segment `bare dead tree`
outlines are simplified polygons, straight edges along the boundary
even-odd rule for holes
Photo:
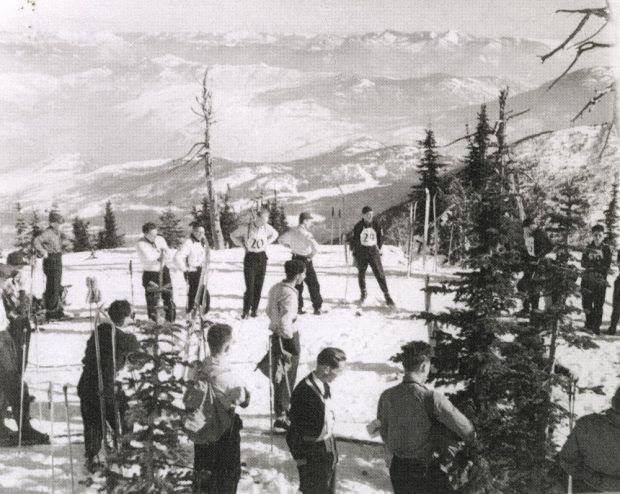
[[[198,108],[192,108],[192,112],[199,117],[203,126],[203,139],[192,146],[179,165],[175,166],[173,170],[186,166],[195,166],[203,163],[207,188],[207,195],[210,211],[209,210],[210,228],[214,244],[213,249],[224,249],[224,241],[220,221],[219,201],[214,189],[213,167],[213,163],[210,145],[211,133],[211,127],[214,122],[212,104],[212,93],[208,88],[207,80],[208,76],[208,67],[203,75],[201,92],[200,96],[195,97]]]
[[[601,41],[599,37],[604,34],[611,21],[612,11],[609,0],[605,0],[605,5],[601,7],[594,7],[578,9],[559,9],[555,13],[577,14],[582,17],[572,32],[555,48],[541,57],[542,64],[562,50],[567,49],[573,49],[575,54],[573,59],[566,68],[550,85],[548,89],[553,88],[575,65],[586,53],[598,50],[612,48],[614,44],[605,41]],[[611,122],[605,122],[607,134],[599,155],[600,160],[609,140],[612,130],[616,127],[618,106],[615,81],[605,87],[595,90],[595,95],[586,102],[584,106],[570,121],[574,122],[590,111],[606,97],[613,95],[614,101],[613,116]],[[596,20],[601,23],[593,33],[569,46],[572,41]]]

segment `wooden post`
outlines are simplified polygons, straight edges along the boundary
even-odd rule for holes
[[[424,227],[423,250],[423,269],[426,270],[426,256],[428,244],[429,217],[430,211],[430,193],[428,189],[425,189],[426,196],[425,205],[425,214]]]

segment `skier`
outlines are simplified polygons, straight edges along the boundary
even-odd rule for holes
[[[11,276],[6,281],[2,290],[2,299],[9,321],[9,332],[17,345],[20,362],[22,357],[21,354],[24,342],[27,347],[30,343],[31,325],[29,317],[29,310],[30,302],[26,292],[24,272],[16,266],[10,274]],[[25,364],[27,367],[27,354]]]
[[[111,321],[105,321],[98,325],[97,332],[99,337],[100,361],[104,392],[105,416],[107,423],[112,430],[123,433],[126,428],[124,416],[128,408],[127,399],[122,390],[116,388],[114,380],[115,373],[125,365],[128,355],[138,350],[139,346],[136,336],[127,332],[125,328],[133,322],[132,308],[129,302],[125,300],[115,300],[109,307],[108,314]],[[92,472],[96,464],[96,458],[100,449],[103,438],[103,427],[100,405],[98,365],[96,351],[95,334],[94,331],[87,342],[84,357],[82,361],[83,369],[77,387],[84,430],[85,455],[87,469]],[[116,370],[113,365],[112,331],[115,331],[116,357]],[[118,427],[114,404],[116,399],[119,415],[121,431],[116,431]]]
[[[222,418],[211,426],[219,429],[210,431],[200,430],[192,439],[194,443],[194,478],[193,493],[235,494],[241,473],[240,448],[240,431],[243,423],[234,408],[238,405],[245,408],[249,405],[250,394],[239,377],[234,374],[228,358],[232,342],[232,327],[225,324],[214,324],[208,329],[207,340],[211,355],[193,369],[194,375],[190,375],[190,380],[201,383],[202,388],[191,384],[184,398],[186,409],[190,411],[209,405],[212,412],[216,406],[223,412]],[[211,386],[215,396],[213,403],[206,400],[205,396]],[[210,437],[219,437],[215,442],[208,440],[207,431]],[[209,411],[204,410],[204,417],[210,416]]]
[[[383,240],[383,234],[381,226],[373,219],[374,212],[370,206],[365,206],[362,210],[362,220],[355,225],[351,241],[351,248],[355,263],[358,270],[358,281],[361,293],[360,302],[364,302],[367,296],[365,275],[369,264],[377,281],[384,295],[386,303],[389,307],[395,305],[389,293],[381,259]]]
[[[46,278],[46,286],[44,296],[44,303],[46,310],[46,318],[48,321],[53,320],[63,319],[67,317],[64,312],[62,304],[62,239],[60,231],[60,226],[63,221],[62,216],[56,212],[52,211],[49,215],[49,226],[41,234],[34,238],[33,245],[35,252],[41,257],[43,257],[43,268]]]
[[[608,335],[615,335],[617,330],[617,325],[620,319],[620,272],[615,280],[613,294],[613,308],[611,318],[610,326],[608,330]],[[617,262],[620,267],[620,250],[617,255]]]
[[[336,492],[336,468],[338,461],[338,456],[334,432],[335,417],[331,397],[330,384],[345,371],[346,355],[341,349],[329,347],[324,349],[318,354],[315,370],[303,379],[294,389],[291,400],[290,417],[291,422],[286,438],[291,453],[297,465],[300,481],[299,490],[304,494],[332,494]]]
[[[289,424],[288,415],[291,392],[296,380],[300,349],[300,340],[299,333],[293,328],[298,312],[298,293],[295,287],[304,281],[306,264],[298,260],[290,260],[285,262],[285,272],[286,278],[272,287],[269,292],[267,310],[267,314],[270,320],[269,329],[272,333],[269,344],[271,349],[271,365],[269,365],[269,354],[258,364],[261,371],[272,380],[274,389],[273,404],[276,417],[274,428],[287,429]]]
[[[174,260],[176,265],[184,274],[185,280],[188,285],[188,297],[186,309],[186,313],[190,314],[193,309],[196,296],[202,273],[202,268],[209,248],[207,242],[204,228],[200,222],[195,221],[191,223],[192,230],[189,238],[185,240],[181,247],[175,255]],[[208,312],[210,304],[210,298],[208,290],[205,285],[206,308],[205,312]]]
[[[278,232],[268,223],[270,214],[268,206],[263,206],[257,218],[246,225],[241,226],[231,233],[230,238],[234,244],[245,249],[244,263],[244,275],[246,290],[244,294],[242,319],[247,319],[250,315],[257,318],[257,312],[260,300],[266,271],[267,257],[265,250],[267,246],[275,241],[278,237]]]
[[[158,234],[157,227],[154,223],[149,222],[144,224],[142,230],[144,235],[138,240],[137,250],[143,269],[142,283],[145,290],[148,317],[153,321],[157,321],[157,304],[161,295],[165,310],[165,317],[168,322],[174,322],[176,315],[176,308],[173,299],[173,294],[169,269],[164,263],[170,258],[169,248],[164,238]],[[160,282],[160,269],[163,269],[163,286],[159,286]]]
[[[305,263],[306,267],[306,273],[305,282],[308,286],[308,288],[315,315],[320,315],[323,301],[320,291],[320,287],[313,264],[313,257],[318,253],[318,244],[309,230],[313,217],[309,212],[302,212],[299,216],[299,223],[298,227],[290,229],[278,238],[279,243],[291,249],[293,260],[299,260]],[[298,314],[306,314],[303,310],[303,295],[304,283],[297,285],[298,295]]]
[[[22,348],[11,332],[10,322],[6,312],[4,303],[0,303],[0,446],[16,446],[18,442],[18,434],[10,430],[4,423],[5,413],[10,404],[12,411],[12,415],[19,430],[20,424],[20,408],[21,410],[21,438],[23,444],[49,444],[49,437],[33,428],[30,423],[29,409],[32,398],[29,394],[27,384],[23,381],[24,377],[22,371],[25,355],[22,354]],[[10,276],[14,274],[14,269],[0,264],[0,289],[2,289]]]
[[[552,253],[553,245],[545,231],[537,225],[534,219],[527,217],[523,220],[523,241],[521,246],[523,266],[523,275],[516,286],[520,292],[526,294],[523,303],[523,308],[520,314],[528,317],[530,310],[538,310],[540,297],[541,285],[537,271],[538,265],[541,260]]]
[[[604,235],[604,227],[599,224],[592,226],[592,241],[587,246],[583,253],[581,263],[584,270],[582,275],[581,288],[582,304],[586,317],[585,330],[590,331],[596,335],[600,334],[600,326],[602,322],[603,310],[607,285],[607,276],[611,263],[611,252],[609,246],[603,243]]]
[[[431,345],[421,341],[413,341],[401,347],[403,351],[394,360],[402,362],[405,372],[402,383],[383,392],[379,399],[376,424],[384,442],[386,450],[392,458],[389,464],[390,477],[395,494],[441,494],[452,491],[447,478],[441,469],[439,463],[432,460],[436,445],[433,440],[433,422],[440,422],[450,431],[466,441],[473,441],[475,435],[473,427],[469,420],[451,404],[443,394],[429,389],[425,386],[431,367]]]
[[[592,492],[595,488],[596,492],[620,492],[620,386],[612,399],[612,407],[605,411],[584,416],[577,420],[575,428],[571,432],[558,456],[560,465],[564,471],[573,476],[574,483],[572,492]]]

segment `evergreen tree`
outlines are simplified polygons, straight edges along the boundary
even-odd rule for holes
[[[37,210],[33,210],[29,225],[30,235],[30,244],[32,240],[42,233],[43,229],[40,225],[40,219],[39,214]]]
[[[230,234],[237,228],[238,222],[238,216],[230,202],[230,189],[228,189],[223,199],[223,207],[220,214],[220,222],[225,245],[231,246],[231,242]]]
[[[481,190],[487,176],[489,176],[493,169],[489,154],[491,139],[493,134],[493,130],[489,123],[487,115],[486,105],[482,105],[479,113],[476,129],[473,135],[468,138],[468,154],[465,160],[465,169],[466,183],[472,187],[476,192]]]
[[[431,129],[427,129],[424,140],[419,141],[419,145],[424,147],[423,155],[418,166],[421,180],[419,184],[412,186],[411,199],[419,201],[419,204],[425,205],[425,189],[428,189],[432,199],[440,190],[441,182],[439,174],[441,168],[446,167],[445,163],[441,162],[438,152],[434,134]]]
[[[17,215],[15,226],[16,237],[14,246],[26,256],[30,255],[32,240],[28,224],[23,214],[23,210],[19,201],[16,205]]]
[[[108,201],[105,206],[104,221],[104,225],[103,230],[99,232],[97,246],[98,249],[112,249],[124,246],[124,235],[119,235],[117,231],[116,219],[111,205],[111,201]]]
[[[172,201],[169,201],[167,210],[159,217],[160,221],[158,228],[158,230],[161,235],[166,241],[169,247],[176,248],[181,245],[184,234],[183,228],[180,225],[181,220],[175,215],[172,209]]]
[[[618,192],[619,186],[618,179],[618,175],[616,175],[612,186],[611,199],[604,213],[604,220],[606,227],[606,240],[611,249],[614,250],[618,249],[618,209],[620,205],[618,201]]]
[[[193,219],[203,226],[205,230],[206,237],[210,247],[213,247],[214,243],[214,238],[211,229],[210,201],[209,201],[208,197],[203,197],[202,201],[199,207],[193,205],[191,212]]]
[[[270,215],[269,224],[280,234],[281,234],[287,231],[289,227],[285,212],[284,206],[278,201],[277,192],[274,191],[274,198],[267,203],[269,207]]]
[[[126,378],[123,383],[129,399],[128,421],[132,426],[131,430],[120,437],[120,446],[117,452],[110,454],[103,470],[106,492],[141,493],[191,493],[191,469],[180,466],[189,462],[180,444],[180,437],[184,428],[185,410],[177,404],[178,397],[184,393],[184,382],[176,376],[175,372],[183,363],[178,351],[171,351],[185,330],[179,325],[140,320],[138,327],[140,334],[140,350],[131,356],[132,360],[139,368],[137,377]]]
[[[72,223],[73,237],[73,248],[74,252],[91,251],[91,241],[88,229],[89,229],[89,222],[85,221],[77,216],[75,216]]]

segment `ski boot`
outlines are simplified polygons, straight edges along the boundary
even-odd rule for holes
[[[23,427],[22,432],[22,445],[31,445],[50,444],[49,435],[45,434],[38,431],[28,424]]]
[[[256,310],[252,310],[250,314],[250,317],[255,318],[257,317],[257,312]]]
[[[387,306],[390,307],[395,307],[395,304],[393,300],[389,294],[386,294],[385,297],[385,301]]]
[[[359,298],[359,303],[362,304],[364,303],[367,297],[367,293],[366,290],[362,290],[364,291],[361,291],[360,300]]]
[[[243,312],[241,316],[241,319],[245,319],[244,320],[249,318],[249,313],[247,312]]]
[[[286,431],[290,428],[290,421],[287,416],[283,414],[283,415],[277,417],[275,420],[273,425],[274,429],[280,429]]]

